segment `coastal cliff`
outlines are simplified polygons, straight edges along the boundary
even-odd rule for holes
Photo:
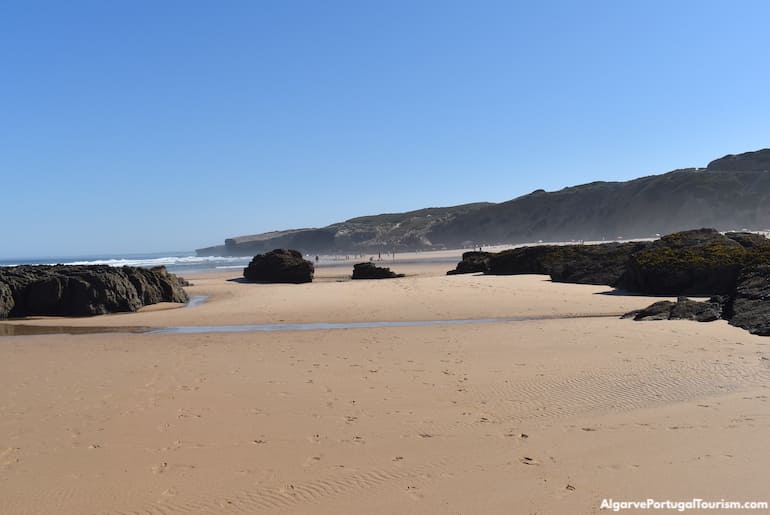
[[[288,247],[307,252],[362,252],[453,248],[504,243],[518,243],[538,241],[605,240],[651,237],[697,227],[713,227],[721,231],[743,229],[766,231],[770,228],[770,148],[757,151],[725,156],[713,161],[705,168],[688,168],[622,182],[594,182],[550,192],[538,190],[503,203],[478,203],[442,208],[428,208],[410,212],[359,217],[321,228],[296,229],[229,238],[221,245],[197,249],[198,255],[252,255],[275,248]]]

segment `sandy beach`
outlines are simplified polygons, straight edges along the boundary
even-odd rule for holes
[[[618,319],[621,313],[648,305],[657,298],[617,295],[609,287],[551,283],[546,276],[444,276],[451,265],[416,260],[392,266],[407,277],[383,281],[349,281],[349,267],[320,267],[312,285],[268,285],[239,283],[239,270],[191,277],[190,294],[208,297],[197,307],[155,306],[138,313],[73,319],[43,317],[4,324],[94,327],[156,327],[325,322],[418,321],[528,317],[541,319],[473,324],[296,331],[181,334],[129,333],[0,337],[0,514],[148,513],[469,514],[599,513],[602,500],[711,500],[766,501],[770,455],[770,342],[726,324],[676,321],[638,322]]]

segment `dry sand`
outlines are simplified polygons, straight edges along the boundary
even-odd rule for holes
[[[604,497],[617,500],[660,499],[769,500],[770,466],[770,341],[719,322],[635,322],[610,317],[539,320],[484,324],[258,333],[112,334],[0,337],[0,513],[454,513],[595,513]],[[382,321],[616,314],[651,303],[650,298],[606,294],[609,288],[550,283],[545,277],[442,276],[450,266],[414,263],[395,268],[409,277],[386,281],[347,281],[345,268],[320,268],[317,282],[306,285],[254,285],[229,281],[237,272],[196,277],[190,293],[211,295],[203,306],[73,320],[37,319],[26,324],[113,326],[163,326],[335,321]]]

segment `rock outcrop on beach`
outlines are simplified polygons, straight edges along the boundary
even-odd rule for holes
[[[272,251],[254,256],[250,263],[243,271],[244,278],[249,281],[267,283],[292,283],[296,284],[312,282],[314,273],[314,265],[309,261],[304,259],[300,252],[290,249],[274,249]]]
[[[755,334],[770,336],[770,240],[763,235],[745,232],[720,233],[713,229],[697,229],[670,234],[652,242],[613,243],[593,245],[537,245],[481,255],[466,253],[451,274],[477,265],[486,267],[485,273],[492,275],[548,274],[553,281],[583,284],[603,284],[633,293],[652,295],[711,295],[709,302],[696,302],[681,296],[677,302],[661,301],[626,315],[637,320],[662,320],[677,319],[703,321],[724,319]]]
[[[560,282],[583,284],[605,284],[614,285],[627,268],[630,256],[646,248],[650,242],[630,242],[628,243],[611,243],[600,245],[587,245],[573,246],[570,252],[565,253],[560,260],[552,265],[549,274],[553,281]]]
[[[723,309],[722,303],[720,298],[715,297],[706,302],[693,301],[685,297],[679,297],[676,302],[668,301],[660,301],[640,310],[636,310],[625,314],[622,318],[632,318],[636,321],[665,320],[690,320],[702,322],[708,322],[717,320],[721,318]]]
[[[61,316],[88,316],[118,312],[132,312],[144,306],[161,302],[172,302],[183,303],[188,301],[188,297],[182,286],[183,280],[170,273],[163,267],[148,269],[133,267],[112,267],[105,265],[25,265],[0,268],[0,318],[40,315]]]
[[[487,261],[487,273],[491,275],[549,274],[554,256],[558,251],[555,250],[557,246],[549,245],[540,245],[536,246],[529,246],[506,250],[501,252],[490,255]]]
[[[722,231],[741,229],[770,231],[770,148],[759,151],[727,156],[713,161],[705,168],[688,168],[622,182],[593,182],[549,192],[540,189],[503,203],[477,203],[355,218],[321,228],[295,229],[228,238],[223,244],[199,249],[198,255],[250,255],[280,247],[289,247],[312,253],[351,253],[476,247],[486,245],[535,242],[610,241],[618,239],[648,238],[696,227],[713,227]]]
[[[770,264],[748,267],[742,271],[738,279],[736,287],[729,306],[730,312],[729,321],[731,325],[743,328],[754,334],[765,336],[770,336]]]
[[[404,277],[404,274],[400,274],[393,272],[390,268],[377,266],[371,262],[366,262],[362,263],[354,264],[353,270],[352,279],[384,279]]]
[[[447,275],[467,274],[470,273],[487,272],[489,265],[489,259],[494,253],[479,251],[469,251],[463,253],[461,260],[456,266],[456,268],[447,272]]]
[[[623,289],[640,293],[658,295],[700,295],[729,294],[734,290],[739,274],[744,267],[755,264],[770,263],[770,240],[761,236],[765,241],[739,234],[735,240],[712,229],[700,229],[671,234],[653,242],[645,248],[631,255],[625,272],[613,286]]]
[[[495,275],[543,274],[550,275],[553,281],[583,284],[615,284],[624,273],[631,255],[648,247],[649,242],[631,242],[629,243],[612,243],[596,245],[543,245],[515,248],[491,255],[488,259],[488,274]]]
[[[165,267],[161,266],[149,269],[141,268],[134,268],[128,271],[127,274],[129,280],[136,290],[140,300],[143,305],[150,305],[162,302],[188,302],[189,299],[182,287],[191,285],[188,281],[181,277],[169,273]]]

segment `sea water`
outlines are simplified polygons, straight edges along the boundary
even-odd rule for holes
[[[116,266],[128,266],[148,268],[164,265],[169,272],[179,275],[224,271],[233,271],[239,274],[251,262],[252,256],[198,256],[193,252],[162,252],[151,254],[97,255],[58,257],[43,257],[8,259],[0,259],[0,266],[15,266],[25,264],[105,265]],[[315,255],[305,254],[306,259],[320,266],[352,267],[354,263],[371,260],[381,266],[389,266],[395,262],[384,254],[340,255],[320,255],[317,262]],[[457,256],[430,257],[420,254],[406,253],[398,257],[397,265],[432,262],[453,265],[459,260],[459,250]]]
[[[196,256],[194,252],[164,252],[160,253],[113,255],[63,256],[8,259],[0,260],[0,266],[14,266],[24,264],[39,264],[94,265],[127,266],[150,268],[156,266],[165,266],[169,272],[184,276],[184,274],[222,271],[230,269],[235,270],[241,269],[248,265],[251,257]]]

